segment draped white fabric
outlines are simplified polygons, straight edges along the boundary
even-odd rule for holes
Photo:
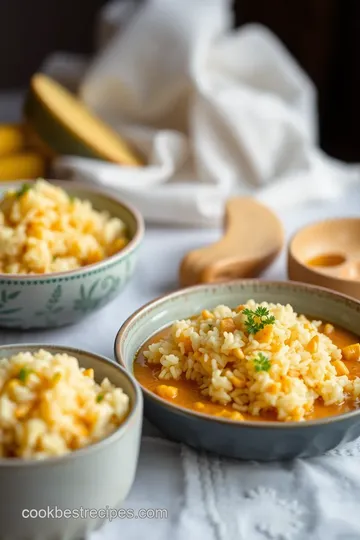
[[[78,59],[47,63],[44,69],[73,87],[70,81],[79,74],[81,99],[122,134],[137,145],[148,159],[145,168],[129,168],[94,160],[65,156],[57,161],[55,168],[63,174],[65,170],[75,176],[113,189],[140,209],[148,221],[189,225],[215,225],[223,215],[224,201],[232,194],[253,194],[276,209],[306,201],[337,196],[353,182],[360,182],[358,166],[348,166],[327,157],[317,147],[317,126],[316,93],[311,81],[274,35],[264,27],[252,25],[232,30],[229,0],[149,0],[133,14],[130,0],[124,4],[114,2],[102,12],[98,31],[101,48],[86,70]]]

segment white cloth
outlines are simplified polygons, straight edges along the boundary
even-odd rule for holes
[[[98,30],[100,49],[86,71],[80,86],[80,94],[85,103],[141,149],[147,158],[147,166],[143,168],[122,167],[96,160],[68,157],[60,158],[55,165],[56,172],[73,175],[114,189],[140,209],[148,221],[207,226],[216,224],[222,216],[225,200],[232,194],[253,194],[276,209],[305,200],[336,197],[352,183],[360,181],[358,166],[347,166],[325,156],[317,147],[316,93],[313,84],[275,36],[263,26],[252,25],[231,31],[230,0],[149,0],[134,13],[130,8],[131,0],[127,0],[126,7],[114,2],[103,10]],[[64,62],[48,62],[45,69],[69,84]],[[73,68],[67,56],[66,63],[72,78],[76,70],[82,75],[83,69]]]
[[[358,540],[360,536],[359,509],[360,477],[360,449],[355,444],[339,453],[334,452],[328,456],[306,460],[296,460],[290,463],[245,463],[197,453],[187,447],[182,447],[159,438],[144,437],[137,478],[132,491],[123,507],[137,511],[141,508],[167,509],[168,519],[116,520],[91,536],[89,540],[116,540],[120,537],[129,540],[144,538],[148,540],[243,540]]]

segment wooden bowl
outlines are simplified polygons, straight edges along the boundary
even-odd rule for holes
[[[288,273],[289,279],[325,287],[342,293],[360,299],[360,218],[344,218],[327,220],[310,225],[303,228],[295,234],[290,243],[288,251]]]

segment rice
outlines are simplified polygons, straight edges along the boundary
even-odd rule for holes
[[[310,321],[305,316],[297,314],[290,305],[270,304],[266,303],[256,304],[252,299],[234,310],[222,304],[212,311],[204,310],[200,315],[190,319],[177,321],[171,327],[169,337],[151,344],[144,353],[149,364],[160,364],[159,378],[165,381],[183,378],[193,381],[200,387],[201,393],[215,403],[232,406],[237,412],[258,416],[267,411],[275,411],[278,421],[303,421],[312,411],[316,400],[321,397],[325,405],[341,404],[346,398],[357,399],[360,394],[360,378],[348,379],[346,366],[342,362],[342,352],[327,336],[319,331],[321,321]],[[260,324],[265,318],[253,317],[254,325],[251,329],[251,314],[260,309],[267,314],[268,324]],[[234,418],[241,419],[241,414],[236,414]]]
[[[100,384],[95,383],[93,370],[80,368],[76,358],[65,354],[52,354],[44,349],[33,353],[23,352],[8,358],[0,358],[0,457],[6,458],[11,457],[42,459],[54,456],[60,456],[89,445],[113,433],[123,421],[129,412],[129,398],[121,388],[117,388],[105,378]]]
[[[24,184],[18,191],[8,191],[0,203],[0,272],[8,274],[40,274],[73,270],[102,260],[120,251],[128,243],[125,224],[119,219],[111,216],[106,212],[99,212],[94,209],[89,201],[71,197],[62,189],[43,180],[39,180],[32,186]]]

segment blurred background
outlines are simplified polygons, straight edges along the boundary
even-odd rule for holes
[[[256,21],[264,24],[274,31],[292,53],[314,82],[318,90],[320,123],[321,146],[328,154],[346,161],[360,161],[360,143],[358,132],[360,121],[360,64],[358,60],[360,49],[360,2],[356,0],[305,0],[298,1],[278,0],[235,0],[233,6],[237,26]],[[57,50],[90,54],[94,48],[94,26],[99,9],[105,4],[104,0],[10,0],[0,0],[0,91],[8,96],[7,107],[0,109],[0,121],[8,121],[10,114],[7,108],[12,106],[16,107],[18,98],[16,94],[9,95],[9,90],[25,88],[29,79],[49,53]]]

